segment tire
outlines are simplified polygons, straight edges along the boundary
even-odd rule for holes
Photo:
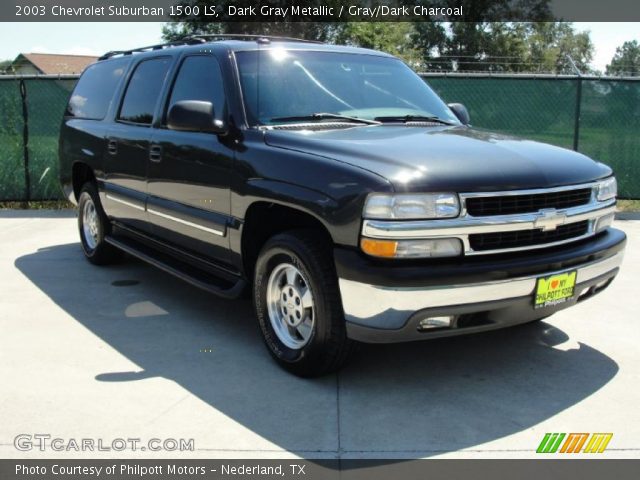
[[[110,223],[101,205],[97,189],[94,183],[88,182],[83,185],[80,193],[78,203],[78,226],[83,252],[88,261],[96,265],[106,265],[115,263],[122,258],[122,252],[106,242],[105,237],[110,231]]]
[[[278,364],[291,373],[303,377],[315,377],[339,370],[346,362],[352,350],[353,342],[347,338],[343,312],[330,244],[315,232],[307,230],[297,230],[275,235],[263,247],[257,260],[253,286],[254,304],[259,325],[267,348]]]

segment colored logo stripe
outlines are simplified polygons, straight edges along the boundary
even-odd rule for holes
[[[586,441],[589,436],[589,433],[571,433],[567,438],[560,451],[560,453],[579,453],[582,447]]]
[[[539,453],[555,453],[564,437],[565,437],[565,433],[546,433],[536,452]]]
[[[603,453],[611,439],[613,435],[612,433],[594,433],[591,438],[584,451],[584,453]]]
[[[559,453],[593,453],[603,453],[611,440],[613,433],[594,433],[590,435],[589,433],[572,433],[568,434],[562,433],[546,433],[538,447],[535,453],[556,453],[562,443]],[[586,442],[586,448],[582,449]],[[561,442],[567,437],[564,443]]]

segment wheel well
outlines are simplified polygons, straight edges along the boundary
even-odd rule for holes
[[[325,226],[314,216],[296,209],[276,204],[265,202],[259,202],[251,205],[246,213],[243,228],[241,248],[244,268],[247,278],[252,279],[255,265],[260,251],[269,238],[279,233],[290,230],[302,228],[315,230],[329,242],[332,242],[331,236]]]
[[[91,168],[87,164],[81,163],[74,163],[72,170],[72,180],[74,195],[77,201],[79,196],[81,188],[85,183],[89,181],[96,182],[95,176]]]

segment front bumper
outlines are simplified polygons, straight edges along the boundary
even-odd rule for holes
[[[415,263],[387,262],[367,258],[358,252],[341,249],[335,249],[335,257],[343,306],[349,338],[372,343],[400,342],[488,330],[536,320],[573,305],[606,288],[618,272],[622,260],[626,239],[624,232],[610,228],[596,237],[564,247],[496,257],[471,258]],[[533,309],[533,295],[538,277],[577,269],[576,296],[560,305],[538,309]],[[419,330],[419,324],[422,319],[436,316],[454,316],[452,327],[431,330]]]

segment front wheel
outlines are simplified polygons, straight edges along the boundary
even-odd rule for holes
[[[297,375],[305,377],[319,376],[337,370],[347,361],[353,343],[346,337],[345,322],[329,243],[315,232],[300,230],[276,235],[265,244],[257,260],[254,282],[254,303],[259,324],[269,352],[282,367]]]

